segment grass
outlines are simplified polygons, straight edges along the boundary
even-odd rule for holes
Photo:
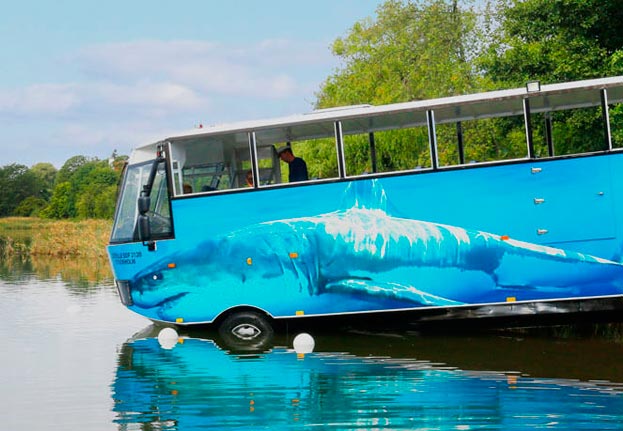
[[[101,258],[106,257],[106,247],[109,238],[112,222],[108,220],[82,220],[78,221],[56,220],[50,220],[34,218],[16,217],[0,218],[0,255],[4,257],[25,256],[50,256],[64,258],[72,257]]]

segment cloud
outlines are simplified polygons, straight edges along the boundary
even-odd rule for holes
[[[306,77],[311,76],[304,70],[318,65],[328,69],[331,61],[327,48],[317,43],[300,43],[284,40],[263,40],[255,44],[240,46],[198,41],[142,41],[92,46],[78,54],[77,60],[86,75],[113,80],[142,80],[174,82],[205,94],[274,98],[291,97],[300,89],[307,87]]]
[[[82,89],[82,93],[88,103],[98,103],[104,106],[117,107],[123,107],[127,109],[140,108],[148,112],[153,109],[163,108],[169,111],[198,109],[205,106],[206,102],[197,92],[186,86],[172,82],[155,82],[140,81],[133,83],[119,83],[101,82],[84,85]]]
[[[254,104],[264,100],[285,100],[295,98],[302,101],[317,89],[319,76],[329,70],[332,63],[327,48],[318,43],[301,43],[285,40],[265,40],[249,45],[229,45],[199,41],[142,41],[93,45],[72,55],[65,64],[79,70],[82,79],[66,84],[40,83],[8,91],[0,91],[0,114],[15,116],[37,116],[44,115],[62,117],[66,115],[111,112],[139,115],[163,115],[215,108],[214,99],[230,98],[243,104],[253,100]]]
[[[32,164],[38,161],[51,161],[58,165],[73,155],[82,154],[107,157],[115,148],[126,155],[131,147],[177,130],[186,130],[199,123],[210,124],[283,115],[310,110],[314,92],[335,63],[324,44],[280,39],[271,39],[243,45],[217,43],[206,41],[168,41],[150,40],[92,45],[66,56],[63,63],[73,80],[63,83],[43,82],[8,90],[0,87],[0,124],[6,136],[13,142],[19,143],[2,157],[8,161],[19,160],[23,163]]]
[[[76,107],[79,103],[79,98],[76,93],[74,84],[36,84],[21,88],[0,92],[0,113],[12,113],[13,115],[26,114],[34,114],[36,115],[49,114],[53,115],[67,112]]]

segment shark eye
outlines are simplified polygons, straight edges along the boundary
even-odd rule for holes
[[[143,277],[144,282],[148,285],[159,282],[160,281],[164,279],[162,272],[154,272]]]

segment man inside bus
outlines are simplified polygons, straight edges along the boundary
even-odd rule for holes
[[[289,164],[289,182],[295,182],[304,181],[308,180],[308,173],[307,166],[305,162],[302,158],[295,157],[290,146],[285,146],[278,150],[278,154],[281,160]]]

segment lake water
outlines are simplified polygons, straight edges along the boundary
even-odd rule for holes
[[[330,335],[315,334],[315,351],[301,356],[292,350],[292,334],[277,335],[271,345],[261,352],[233,352],[209,332],[182,332],[173,348],[163,349],[156,338],[159,329],[121,306],[104,262],[20,261],[0,264],[0,312],[4,319],[0,332],[1,430],[98,430],[293,429],[372,430],[379,429],[462,430],[485,429],[623,429],[623,343],[599,338],[549,338],[533,336],[377,334],[345,333]]]

